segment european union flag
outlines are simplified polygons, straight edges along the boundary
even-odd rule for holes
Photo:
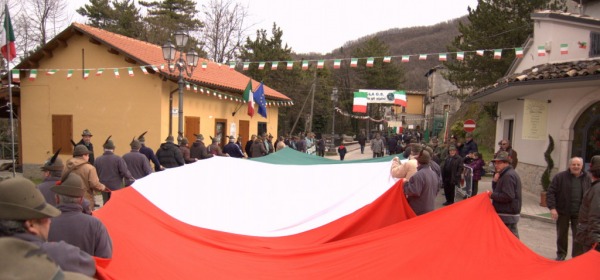
[[[254,100],[258,106],[258,114],[259,114],[265,118],[267,118],[266,100],[264,92],[263,83],[261,82],[257,90],[253,93]]]

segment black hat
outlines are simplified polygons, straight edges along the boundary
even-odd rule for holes
[[[183,144],[188,144],[189,142],[187,138],[185,137],[183,137],[180,142],[180,144],[185,145]]]
[[[202,134],[194,134],[197,140],[202,140],[200,141],[204,140],[204,138]]]
[[[174,137],[170,135],[165,139],[166,142],[170,142],[173,143],[174,141]]]
[[[58,194],[74,197],[83,197],[85,193],[85,186],[83,181],[81,177],[75,173],[71,172],[66,175],[59,185],[55,185],[50,188],[51,191]]]

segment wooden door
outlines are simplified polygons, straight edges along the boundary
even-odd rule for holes
[[[74,148],[71,142],[71,140],[78,143],[78,139],[73,139],[73,125],[72,115],[52,115],[52,155],[60,148],[61,150],[60,154],[65,154],[72,155],[73,149]]]
[[[185,116],[184,134],[185,135],[183,136],[187,138],[189,142],[191,142],[195,141],[195,135],[193,134],[199,134],[200,132],[200,117]]]
[[[250,129],[249,131],[250,122],[245,120],[240,120],[239,123],[238,135],[242,137],[242,142],[241,142],[243,146],[241,147],[243,150],[246,144],[250,139]]]

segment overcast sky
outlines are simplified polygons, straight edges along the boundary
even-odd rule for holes
[[[392,28],[399,28],[431,25],[466,15],[468,6],[475,8],[478,0],[422,0],[418,1],[380,0],[268,0],[235,0],[248,8],[249,17],[246,22],[252,25],[249,35],[253,38],[257,29],[266,29],[269,36],[274,21],[283,31],[283,41],[297,53],[317,52],[325,54],[341,46],[348,41]],[[85,0],[69,0],[69,4],[73,7],[73,11],[89,2]],[[74,16],[75,21],[83,22],[82,17]],[[200,5],[208,1],[197,1],[200,9]]]

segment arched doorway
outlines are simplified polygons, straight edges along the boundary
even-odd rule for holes
[[[593,155],[600,155],[600,102],[597,102],[583,112],[575,124],[574,128],[574,139],[572,145],[571,155],[581,157],[585,160],[586,169]]]

